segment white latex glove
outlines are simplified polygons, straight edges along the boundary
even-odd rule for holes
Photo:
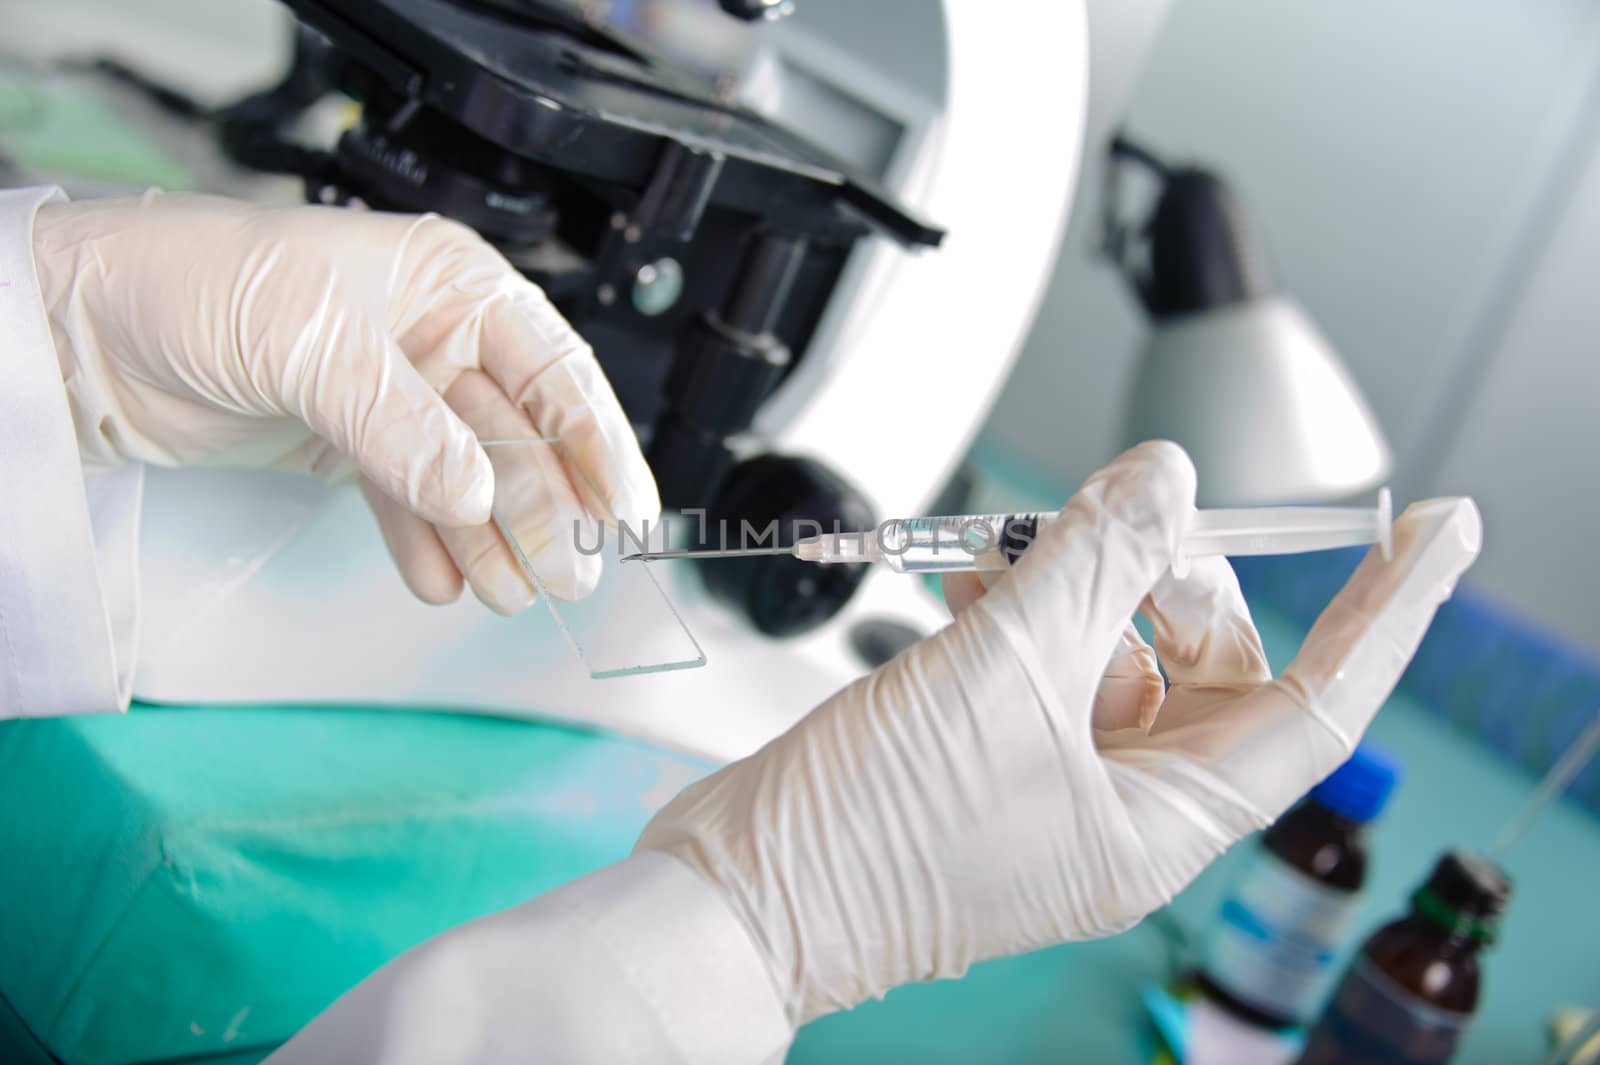
[[[448,220],[319,207],[268,208],[211,197],[150,193],[143,197],[45,206],[35,220],[35,262],[85,462],[266,466],[338,477],[356,467],[391,552],[412,591],[429,603],[454,601],[465,579],[485,603],[507,614],[527,606],[535,596],[488,517],[495,499],[555,595],[577,598],[594,588],[600,560],[575,550],[572,522],[606,515],[637,521],[659,511],[656,489],[627,420],[590,349],[536,288],[472,231]],[[561,437],[576,469],[551,470],[545,449],[497,456],[500,485],[477,438],[542,436]]]
[[[1195,504],[1195,473],[1186,455],[1173,444],[1153,443],[1129,451],[1090,479],[1005,578],[960,613],[951,625],[837,695],[759,752],[690,787],[653,818],[638,847],[677,855],[721,889],[760,946],[792,1022],[848,1007],[904,982],[956,976],[978,960],[1118,932],[1169,900],[1227,846],[1269,823],[1346,758],[1401,674],[1433,614],[1480,547],[1480,519],[1469,499],[1438,500],[1413,506],[1396,522],[1393,562],[1371,554],[1313,628],[1293,665],[1274,681],[1231,569],[1222,559],[1197,561],[1184,581],[1168,569]],[[1150,617],[1171,689],[1165,690],[1150,650],[1128,624],[1136,609]]]

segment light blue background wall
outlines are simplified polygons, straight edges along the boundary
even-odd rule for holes
[[[1269,242],[1286,283],[1325,328],[1366,390],[1397,452],[1396,489],[1403,498],[1462,493],[1477,496],[1486,518],[1486,551],[1468,580],[1512,608],[1600,649],[1600,568],[1590,560],[1600,523],[1600,161],[1591,145],[1600,144],[1600,6],[1584,0],[1351,0],[1333,4],[1286,4],[1272,0],[1172,0],[1165,15],[1125,96],[1114,86],[1096,100],[1096,126],[1122,114],[1131,130],[1168,154],[1212,162],[1233,178]],[[1091,253],[1099,177],[1093,168],[1084,177],[1072,230],[1030,339],[986,433],[1073,485],[1119,448],[1118,426],[1143,324],[1122,285]],[[1117,54],[1134,56],[1140,5],[1091,0],[1096,62]]]

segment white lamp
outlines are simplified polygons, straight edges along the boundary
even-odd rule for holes
[[[1197,465],[1201,506],[1255,505],[1336,500],[1379,486],[1391,472],[1392,456],[1375,416],[1327,339],[1295,302],[1275,290],[1262,250],[1230,189],[1217,177],[1200,169],[1171,169],[1153,155],[1119,136],[1113,142],[1107,201],[1107,251],[1132,285],[1151,318],[1151,331],[1140,363],[1125,425],[1128,442],[1165,437],[1183,445]],[[1136,230],[1116,218],[1117,162],[1136,161],[1157,175],[1162,187],[1153,213]]]

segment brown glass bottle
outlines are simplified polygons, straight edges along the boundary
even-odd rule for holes
[[[1445,853],[1424,885],[1414,894],[1410,914],[1379,929],[1365,942],[1310,1036],[1298,1065],[1443,1065],[1453,1057],[1477,1007],[1480,985],[1479,955],[1493,940],[1512,886],[1503,872],[1485,859],[1460,851]]]
[[[1212,932],[1196,983],[1203,994],[1246,1022],[1263,1028],[1280,1029],[1308,1023],[1321,1005],[1337,972],[1331,967],[1356,912],[1367,869],[1367,828],[1383,809],[1399,778],[1398,767],[1377,752],[1363,746],[1313,792],[1266,830],[1260,850],[1225,900],[1217,928]]]

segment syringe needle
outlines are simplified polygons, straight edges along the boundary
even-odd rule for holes
[[[794,555],[796,549],[792,546],[727,549],[677,550],[645,551],[622,556],[620,561],[651,561],[671,559],[722,558],[774,555]]]
[[[1557,800],[1576,776],[1600,747],[1600,709],[1595,717],[1557,762],[1551,766],[1538,786],[1514,817],[1505,824],[1489,850],[1488,857],[1498,864],[1506,853],[1518,842],[1547,807]]]

